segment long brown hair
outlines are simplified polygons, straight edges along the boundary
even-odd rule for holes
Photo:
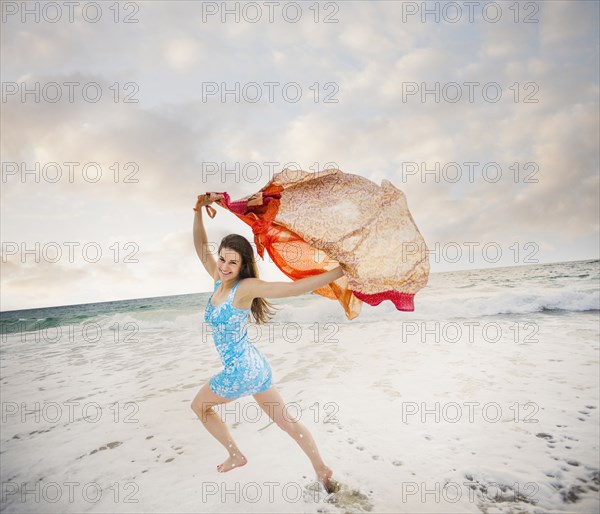
[[[238,234],[229,234],[222,239],[217,252],[219,254],[223,248],[235,251],[240,254],[242,260],[238,279],[249,278],[259,278],[259,276],[253,249],[249,241],[244,237]],[[268,322],[275,313],[273,309],[278,310],[271,303],[262,298],[254,298],[251,307],[252,314],[256,322],[260,324]]]

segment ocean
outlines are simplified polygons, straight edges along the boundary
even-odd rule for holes
[[[294,403],[343,489],[329,496],[316,485],[309,462],[298,446],[246,397],[220,409],[250,463],[222,475],[213,470],[227,455],[189,408],[198,389],[222,367],[202,317],[211,292],[0,312],[0,377],[2,405],[1,467],[2,512],[489,512],[599,512],[600,260],[589,260],[438,273],[431,273],[428,285],[415,296],[415,312],[398,312],[388,300],[375,307],[364,304],[358,318],[347,320],[339,303],[313,294],[269,301],[279,309],[269,326],[250,325],[249,338],[271,362],[275,385],[287,402]]]
[[[411,313],[398,312],[389,301],[372,308],[365,304],[361,316],[347,323],[384,320],[399,316],[403,319],[416,319],[465,318],[499,315],[545,313],[597,312],[599,308],[600,274],[600,260],[580,261],[437,273],[432,273],[427,286],[415,296],[415,311]],[[164,321],[164,328],[171,328],[174,321],[186,325],[196,322],[213,291],[203,293],[144,298],[33,309],[0,312],[0,334],[39,332],[42,339],[44,330],[59,327],[77,327],[88,323],[106,327],[129,320],[141,328],[159,328]],[[272,303],[291,313],[297,308],[306,309],[309,298],[319,296],[309,293],[303,297],[293,297]],[[345,318],[334,302],[327,302],[332,304],[324,319],[344,322]],[[320,308],[315,310],[314,320],[319,321]]]

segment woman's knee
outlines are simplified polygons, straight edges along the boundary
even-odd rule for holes
[[[203,422],[207,420],[209,416],[210,416],[216,412],[213,408],[214,404],[207,402],[194,401],[191,403],[191,407],[194,412]]]
[[[206,408],[204,403],[200,400],[196,398],[191,402],[190,406],[193,411],[198,414],[202,413]]]
[[[208,413],[213,412],[213,406],[216,404],[213,402],[211,402],[206,399],[204,394],[200,391],[193,400],[190,405],[192,410],[197,414],[204,414]]]
[[[301,425],[299,421],[289,420],[281,420],[277,425],[284,431],[294,438],[298,438],[301,432]]]

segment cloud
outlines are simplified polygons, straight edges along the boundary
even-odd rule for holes
[[[402,4],[391,2],[340,2],[337,23],[316,23],[307,9],[299,23],[276,21],[221,23],[218,16],[203,21],[200,3],[141,3],[137,24],[91,23],[5,23],[2,35],[2,79],[15,82],[100,84],[102,101],[21,102],[17,95],[2,103],[2,161],[30,167],[40,164],[80,162],[74,180],[23,182],[19,173],[1,184],[3,242],[94,241],[105,247],[133,242],[139,245],[140,263],[133,267],[107,261],[95,266],[23,264],[18,256],[2,265],[2,308],[160,295],[211,289],[212,284],[198,260],[191,241],[192,209],[197,193],[227,190],[235,199],[257,191],[289,161],[314,171],[330,163],[378,183],[385,177],[405,192],[414,219],[428,241],[509,241],[518,238],[538,241],[548,260],[587,258],[597,256],[598,216],[598,55],[597,2],[539,2],[538,24],[513,23],[508,7],[501,22],[422,23],[418,17],[402,23]],[[503,95],[498,103],[482,100],[480,86],[474,102],[420,101],[420,94],[403,99],[403,83],[466,83],[500,83]],[[232,84],[263,83],[278,82],[274,103],[264,94],[259,102],[221,100],[220,94],[203,101],[202,86],[207,82]],[[454,162],[459,163],[480,162],[474,181],[434,181],[431,175],[403,176],[405,165],[415,163],[428,169]],[[216,219],[204,217],[209,235],[217,244],[226,233],[241,233],[252,241],[252,232],[234,216],[220,209]],[[512,165],[537,164],[537,183],[514,182]],[[502,165],[501,181],[493,184],[482,179],[481,166],[494,161]],[[299,83],[303,94],[299,103],[282,101],[282,85]],[[98,162],[103,178],[95,182],[82,179],[81,165]],[[279,271],[269,262],[262,264],[265,276],[282,277]],[[135,183],[124,182],[129,162],[137,167]],[[138,103],[126,103],[123,96],[133,90]],[[323,101],[333,91],[337,104]],[[216,164],[216,173],[207,173],[206,165]],[[523,102],[531,92],[538,103]]]
[[[197,65],[203,53],[200,47],[199,42],[191,38],[178,38],[171,41],[167,46],[165,53],[166,60],[168,65],[175,70],[180,71],[185,71]]]

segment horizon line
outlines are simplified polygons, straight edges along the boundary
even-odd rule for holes
[[[72,304],[53,305],[40,307],[31,307],[6,310],[0,310],[0,314],[21,311],[58,308],[63,307],[73,307],[97,304],[105,304],[136,300],[143,300],[181,296],[192,295],[205,293],[209,293],[212,291],[201,291],[194,293],[182,293],[144,297],[123,298],[114,300],[94,301],[84,303]],[[590,258],[565,261],[543,262],[511,265],[507,266],[476,268],[469,268],[444,271],[438,271],[430,272],[430,275],[446,273],[451,273],[486,270],[512,268],[530,266],[583,262],[600,260],[600,257],[594,257]]]

